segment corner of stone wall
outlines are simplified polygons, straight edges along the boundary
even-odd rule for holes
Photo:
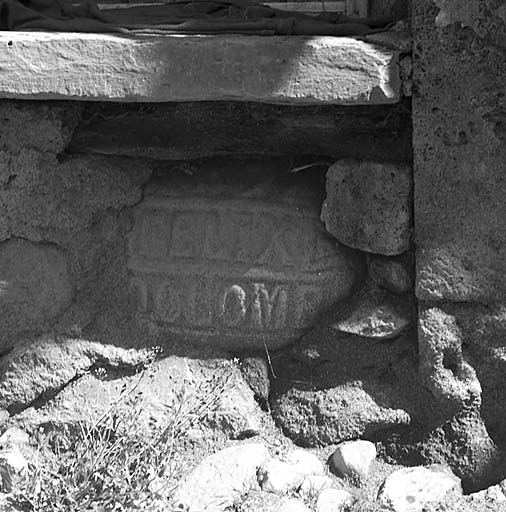
[[[506,420],[501,403],[506,383],[505,327],[506,273],[506,236],[504,231],[506,184],[504,169],[505,160],[506,92],[504,82],[506,74],[506,10],[496,2],[484,0],[448,1],[444,0],[421,0],[413,4],[414,58],[413,121],[416,255],[417,259],[416,293],[419,301],[419,338],[420,370],[423,381],[446,415],[438,427],[450,441],[450,453],[445,456],[472,489],[502,477],[498,462],[506,445]],[[467,450],[468,464],[455,463],[455,452]]]

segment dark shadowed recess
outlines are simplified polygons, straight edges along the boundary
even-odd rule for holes
[[[69,153],[91,153],[149,158],[164,160],[187,160],[211,156],[248,155],[323,155],[335,160],[344,157],[352,157],[397,163],[410,163],[412,158],[411,141],[411,106],[408,100],[395,105],[359,106],[341,106],[337,105],[305,106],[277,105],[242,102],[207,102],[136,104],[94,103],[86,106],[81,124],[76,129],[68,149]]]

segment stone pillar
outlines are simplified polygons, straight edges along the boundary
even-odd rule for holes
[[[415,222],[417,257],[416,293],[420,307],[419,332],[420,372],[426,386],[433,394],[434,402],[445,414],[435,438],[442,435],[451,443],[454,457],[460,449],[466,452],[469,462],[453,465],[460,476],[477,486],[497,477],[493,475],[499,448],[506,446],[506,414],[504,407],[506,382],[506,150],[506,4],[491,0],[416,0],[412,10],[414,40],[413,144],[414,148]]]

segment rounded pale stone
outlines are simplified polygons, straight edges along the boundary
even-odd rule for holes
[[[409,167],[347,159],[336,162],[327,171],[327,197],[322,206],[321,218],[329,232],[345,245],[368,252],[387,255],[395,255],[406,251],[410,245],[411,199],[412,177]]]
[[[362,440],[348,441],[339,444],[332,456],[330,461],[332,469],[340,476],[348,476],[358,478],[362,480],[366,478],[369,472],[371,465],[376,457],[376,448],[373,442]]]
[[[447,493],[453,490],[460,492],[461,488],[460,480],[456,477],[445,472],[435,471],[434,471],[421,466],[417,467],[407,468],[396,471],[387,477],[383,484],[378,496],[379,503],[388,510],[396,512],[422,512],[425,506],[432,503],[436,504],[442,500]]]
[[[15,427],[11,427],[4,432],[0,437],[0,446],[9,445],[25,445],[29,443],[29,435],[25,431]]]
[[[292,465],[277,459],[270,459],[261,466],[258,472],[258,482],[262,490],[280,495],[286,494],[294,491],[300,487],[304,478]]]
[[[303,449],[295,449],[288,453],[285,458],[285,462],[291,465],[293,469],[303,476],[323,474],[325,470],[323,464],[316,455]]]
[[[341,246],[327,234],[319,219],[323,191],[311,184],[289,175],[276,183],[277,166],[262,162],[245,162],[240,174],[235,167],[220,161],[202,169],[197,177],[184,175],[151,184],[145,194],[145,199],[135,208],[135,220],[130,239],[129,267],[132,273],[132,286],[137,296],[139,316],[151,322],[154,328],[182,342],[219,345],[224,348],[278,348],[297,340],[318,321],[319,316],[350,295],[363,262],[362,257]]]
[[[9,492],[12,490],[15,479],[26,471],[28,467],[28,463],[25,458],[16,445],[12,445],[5,450],[0,451],[0,490],[4,492]]]
[[[304,503],[299,500],[291,498],[286,498],[281,504],[277,512],[312,512]]]
[[[38,327],[46,321],[53,318],[71,303],[72,289],[68,275],[66,259],[62,251],[52,244],[36,244],[20,239],[10,239],[0,245],[0,331],[9,334],[13,334]]]
[[[179,484],[174,496],[174,510],[182,510],[216,512],[221,512],[228,507],[232,506],[236,501],[244,496],[256,484],[256,474],[258,469],[269,456],[267,448],[262,443],[249,443],[234,446],[220,451],[206,458]]]
[[[345,490],[331,489],[324,489],[319,495],[316,504],[316,512],[339,512],[343,510],[352,503],[353,499],[351,494]]]

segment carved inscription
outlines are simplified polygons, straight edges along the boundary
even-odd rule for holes
[[[129,265],[140,314],[146,315],[168,332],[186,337],[244,340],[248,344],[266,341],[279,346],[295,338],[314,323],[320,313],[349,294],[354,281],[354,267],[334,241],[326,235],[316,214],[287,206],[282,208],[255,201],[237,201],[169,198],[152,198],[144,201],[136,210],[134,228],[131,233]]]

